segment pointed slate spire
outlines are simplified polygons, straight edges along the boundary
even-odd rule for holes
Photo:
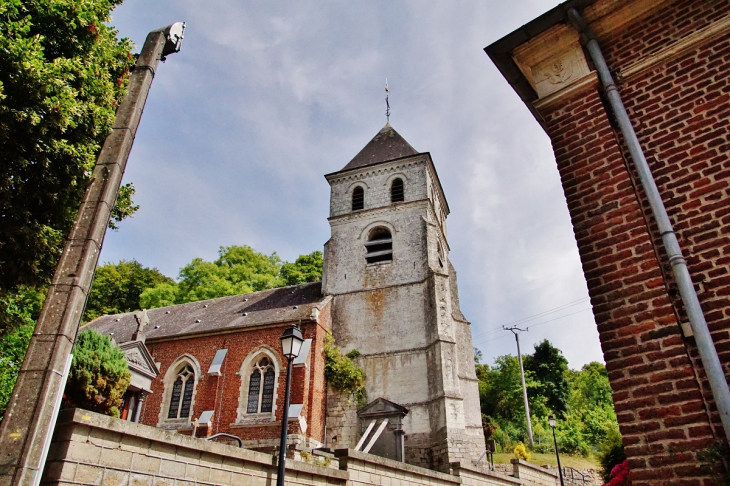
[[[388,122],[378,133],[342,170],[347,170],[360,168],[399,158],[417,154],[418,153]]]

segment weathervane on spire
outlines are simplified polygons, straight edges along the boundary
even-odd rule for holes
[[[385,97],[386,105],[386,113],[387,121],[389,124],[390,111],[389,98],[389,94],[390,92],[388,86],[387,79],[386,77],[385,84],[386,99]]]

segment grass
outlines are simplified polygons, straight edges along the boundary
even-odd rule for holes
[[[589,457],[577,456],[573,456],[562,453],[560,457],[562,466],[568,466],[577,469],[592,469],[599,470],[600,466],[594,456]],[[540,466],[547,464],[556,466],[557,462],[555,454],[550,453],[546,454],[536,453],[530,453],[530,458],[529,462]],[[494,463],[509,464],[511,459],[515,458],[514,453],[494,453]]]

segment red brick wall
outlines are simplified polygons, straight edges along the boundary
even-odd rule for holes
[[[162,364],[157,381],[153,381],[152,392],[146,399],[139,422],[156,427],[158,423],[161,406],[168,407],[162,403],[164,395],[164,378],[171,364],[184,354],[192,355],[199,363],[201,368],[194,397],[192,419],[197,419],[204,410],[215,410],[212,427],[207,433],[212,434],[220,432],[230,433],[239,436],[244,440],[265,439],[277,439],[280,435],[281,421],[285,391],[286,360],[280,353],[280,337],[283,331],[293,323],[285,323],[277,325],[243,330],[230,333],[186,338],[159,342],[149,341],[145,344],[156,361]],[[244,361],[249,354],[261,346],[267,346],[277,352],[282,365],[276,391],[276,422],[259,426],[229,427],[236,421],[242,376],[238,374]],[[321,442],[324,440],[323,428],[324,412],[323,357],[321,344],[324,327],[328,325],[328,312],[321,312],[319,317],[327,323],[303,322],[301,327],[305,339],[313,339],[306,366],[298,365],[293,368],[290,404],[304,403],[303,413],[308,425],[305,435]],[[209,376],[207,373],[217,349],[227,348],[228,352],[221,369],[221,376]],[[290,422],[289,433],[301,433],[298,424]]]
[[[624,144],[598,91],[592,90],[542,113],[555,153],[594,310],[634,485],[712,484],[710,467],[703,466],[702,451],[724,437],[692,337],[685,338],[678,323],[687,322],[659,235]],[[730,373],[730,37],[726,35],[630,79],[619,88],[677,233],[726,374]],[[730,13],[727,1],[683,0],[634,26],[600,41],[611,70],[621,69]]]

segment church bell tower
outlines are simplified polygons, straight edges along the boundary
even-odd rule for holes
[[[323,292],[333,297],[333,333],[337,344],[344,353],[356,349],[361,353],[358,359],[365,372],[368,401],[384,399],[408,410],[400,423],[405,462],[438,470],[447,470],[451,462],[472,463],[485,451],[470,326],[460,311],[455,271],[450,262],[446,225],[449,209],[430,153],[419,153],[388,124],[341,170],[325,176],[331,187],[330,218],[331,238],[325,245]],[[353,412],[328,404],[328,445],[355,448],[366,424]]]

